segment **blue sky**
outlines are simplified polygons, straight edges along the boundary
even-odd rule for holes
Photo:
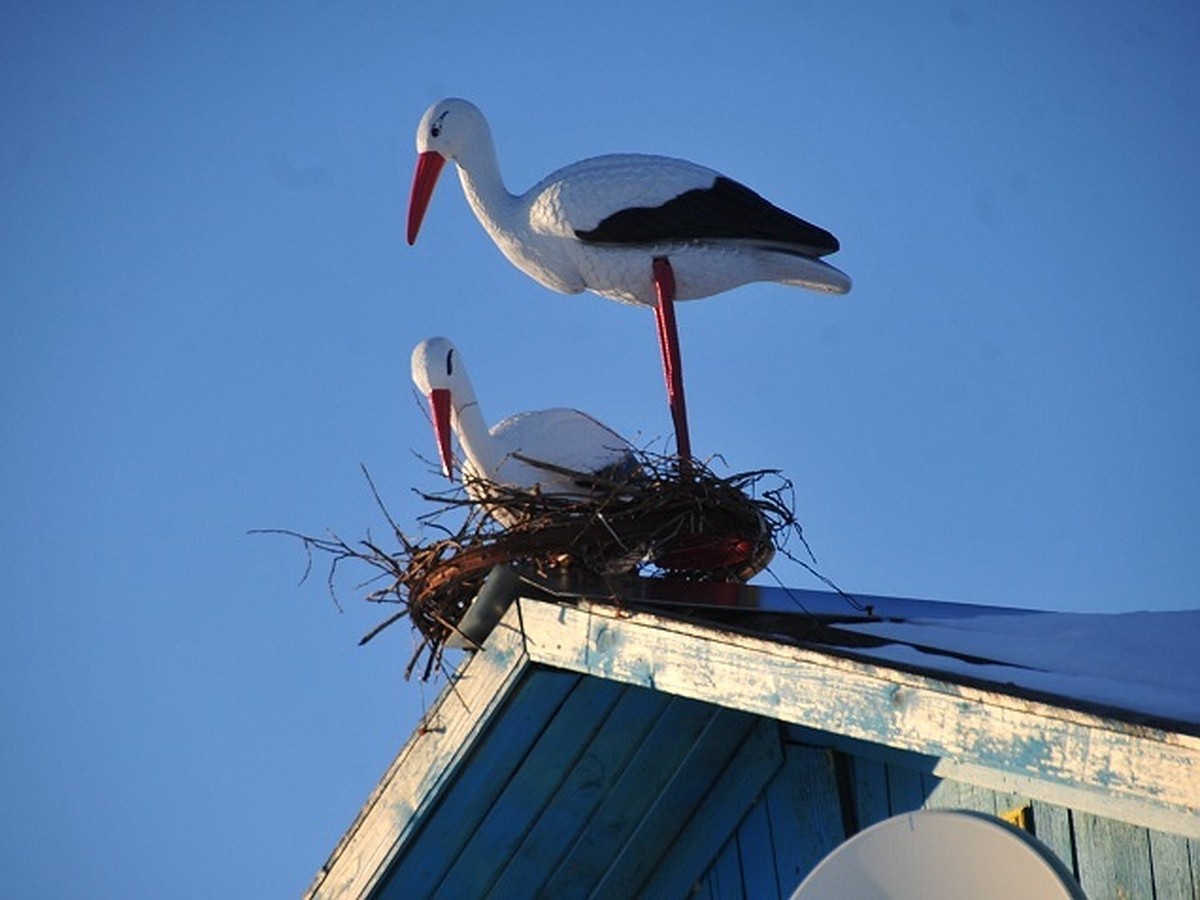
[[[1200,118],[1200,8],[1187,4],[1059,4],[1051,11],[936,4],[901,13],[893,4],[687,3],[527,3],[522,13],[436,4],[10,4],[0,11],[0,492],[2,830],[0,856],[12,896],[295,897],[312,879],[434,692],[401,678],[413,644],[402,625],[360,650],[356,639],[383,616],[344,578],[339,612],[291,542],[247,533],[271,526],[355,538],[386,530],[358,467],[366,464],[402,524],[425,511],[412,489],[438,489],[431,434],[408,377],[408,354],[419,339],[441,333],[458,343],[490,421],[524,409],[578,405],[642,444],[670,437],[651,313],[595,297],[552,295],[509,266],[473,219],[454,178],[443,176],[415,248],[402,237],[416,123],[427,105],[448,94],[472,98],[490,117],[507,183],[520,191],[555,167],[598,152],[645,151],[686,157],[721,170],[838,235],[844,248],[832,261],[856,279],[845,299],[760,284],[678,309],[694,448],[738,471],[777,466],[795,482],[797,512],[823,571],[849,591],[1065,610],[1193,609],[1200,544]],[[788,585],[817,586],[786,563],[776,573]]]

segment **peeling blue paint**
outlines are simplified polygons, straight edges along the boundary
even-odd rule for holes
[[[637,684],[652,688],[655,688],[655,674],[656,668],[653,664],[646,660],[638,660],[630,669],[631,680]]]
[[[981,740],[975,743],[973,747],[977,761],[982,764],[998,769],[1022,772],[1037,772],[1055,777],[1061,780],[1061,774],[1056,774],[1049,763],[1057,749],[1045,740],[1031,735],[1014,735],[1005,740]]]
[[[613,677],[616,663],[619,658],[620,636],[618,632],[610,627],[607,623],[600,621],[595,625],[595,629],[586,648],[587,657],[585,663],[587,670],[594,673],[602,674],[607,677]]]
[[[516,655],[520,651],[518,647],[508,643],[500,644],[494,642],[486,645],[484,649],[488,662],[494,664],[497,668],[506,669],[511,666]]]

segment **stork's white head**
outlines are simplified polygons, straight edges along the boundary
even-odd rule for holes
[[[447,98],[436,103],[425,112],[418,126],[416,138],[416,148],[419,154],[434,150],[447,159],[458,159],[464,151],[490,131],[482,112],[472,102],[457,98]]]
[[[447,98],[431,106],[424,114],[417,129],[416,142],[418,161],[414,175],[409,204],[407,238],[410,245],[414,243],[427,207],[442,168],[447,160],[454,160],[461,165],[464,156],[476,148],[483,150],[491,146],[490,130],[482,113],[473,103],[457,98]]]
[[[434,429],[443,471],[449,477],[453,477],[451,438],[453,422],[452,413],[456,405],[466,402],[472,395],[470,384],[453,343],[442,337],[432,337],[421,342],[414,348],[411,358],[411,376],[416,386],[429,400]]]

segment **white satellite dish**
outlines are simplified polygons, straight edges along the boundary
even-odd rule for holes
[[[792,900],[972,900],[1086,900],[1085,895],[1063,865],[1036,839],[998,819],[977,813],[934,810],[922,810],[890,818],[861,832],[835,849],[813,870],[792,895]]]

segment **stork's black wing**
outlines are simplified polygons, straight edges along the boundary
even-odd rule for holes
[[[623,209],[605,218],[593,229],[576,232],[577,237],[584,242],[614,244],[649,244],[701,240],[755,240],[788,245],[797,252],[816,257],[835,252],[840,248],[837,238],[829,232],[777,207],[750,189],[729,178],[718,176],[711,187],[689,190],[657,207],[640,207]]]

